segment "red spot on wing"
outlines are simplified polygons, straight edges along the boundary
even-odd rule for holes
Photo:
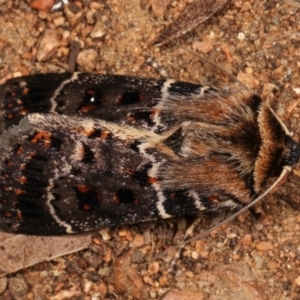
[[[207,198],[209,199],[208,200],[212,202],[219,202],[219,197],[215,196],[211,196]]]
[[[28,87],[24,87],[26,88],[23,88],[22,92],[24,95],[28,95],[28,94],[30,90]]]
[[[18,189],[16,189],[15,192],[16,195],[26,194],[26,190]]]
[[[88,186],[84,185],[77,185],[76,187],[79,192],[83,193],[87,193],[90,189]]]
[[[91,208],[92,207],[88,204],[86,204],[82,206],[82,209],[86,211],[90,210]]]
[[[159,180],[156,178],[152,177],[148,177],[148,182],[152,184],[157,183]]]
[[[31,138],[30,142],[33,143],[37,143],[41,142],[44,146],[45,147],[50,147],[51,143],[51,133],[44,131],[40,131],[42,132],[38,132]]]
[[[20,177],[16,180],[22,184],[24,184],[28,182],[27,178],[24,176],[22,176]]]

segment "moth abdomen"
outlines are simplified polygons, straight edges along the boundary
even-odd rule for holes
[[[291,166],[299,160],[299,146],[292,138],[276,114],[261,98],[245,88],[225,90],[171,80],[159,80],[112,75],[103,75],[74,73],[36,75],[9,80],[6,84],[0,87],[1,125],[0,148],[0,229],[5,231],[32,234],[49,235],[95,230],[103,227],[134,223],[164,218],[241,208],[258,197],[264,190],[267,180],[283,169]]]

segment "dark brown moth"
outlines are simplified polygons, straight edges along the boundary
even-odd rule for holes
[[[114,75],[102,75],[83,73],[34,75],[12,79],[0,87],[0,103],[1,109],[0,128],[1,132],[0,141],[0,229],[8,232],[43,235],[54,235],[95,230],[108,226],[116,226],[158,219],[217,212],[227,209],[241,209],[263,195],[267,180],[289,170],[299,160],[299,146],[274,112],[261,98],[245,88],[233,89],[220,89],[167,79],[158,80]]]

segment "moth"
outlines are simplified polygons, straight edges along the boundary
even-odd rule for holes
[[[300,148],[273,110],[257,95],[245,88],[221,89],[167,79],[158,80],[125,76],[78,73],[41,74],[11,79],[0,87],[0,172],[0,230],[9,232],[39,235],[56,235],[96,230],[104,227],[135,223],[158,219],[217,212],[227,209],[239,210],[262,195],[269,178],[278,176],[282,170],[288,169],[299,160]]]

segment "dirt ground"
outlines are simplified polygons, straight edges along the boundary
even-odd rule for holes
[[[63,10],[46,13],[32,9],[27,1],[0,0],[0,82],[12,76],[52,72],[79,71],[133,75],[159,78],[157,71],[145,63],[146,57],[151,57],[167,70],[172,78],[191,82],[220,84],[224,76],[214,68],[203,64],[197,56],[189,53],[185,47],[215,62],[237,77],[250,88],[265,97],[275,85],[279,90],[279,96],[273,107],[290,130],[294,132],[295,140],[299,141],[300,95],[300,2],[267,0],[229,1],[218,13],[191,32],[176,40],[177,44],[169,43],[161,47],[154,47],[155,40],[162,29],[184,10],[186,3],[174,0],[169,6],[163,7],[168,1],[161,1],[161,9],[157,9],[156,0],[119,0],[93,1],[86,0],[74,2]],[[277,188],[257,205],[256,210],[259,214],[244,213],[235,220],[213,232],[208,236],[186,246],[173,275],[167,272],[173,252],[172,247],[178,244],[187,225],[188,220],[170,220],[111,229],[109,240],[103,241],[100,233],[95,233],[89,248],[48,262],[42,262],[32,267],[4,277],[0,281],[0,299],[49,299],[53,300],[68,299],[190,299],[239,299],[243,300],[262,299],[295,300],[300,299],[300,212],[286,203],[290,200],[300,203],[299,187],[300,173],[299,162],[282,186]],[[198,231],[207,228],[215,217],[209,216],[204,219]],[[73,41],[77,41],[80,47],[76,62],[69,56],[77,53]],[[154,257],[166,249],[171,249],[160,258],[153,259],[147,263],[150,256]]]

